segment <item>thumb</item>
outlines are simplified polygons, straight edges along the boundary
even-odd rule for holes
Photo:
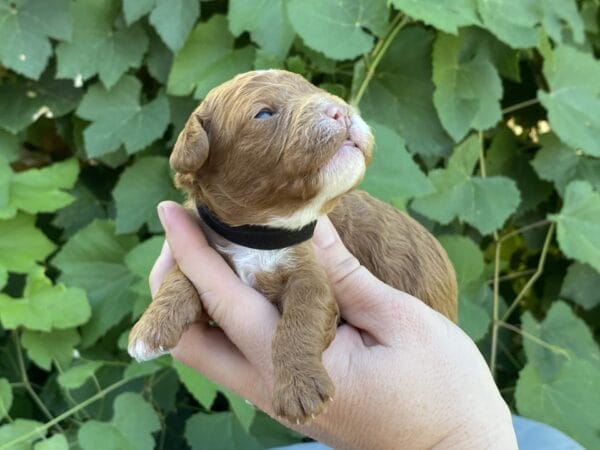
[[[386,330],[384,325],[389,319],[394,306],[394,297],[401,293],[379,280],[351,254],[345,246],[330,220],[326,216],[319,219],[313,238],[313,245],[316,258],[324,268],[333,289],[342,317],[353,326],[367,331],[379,341],[385,340]]]

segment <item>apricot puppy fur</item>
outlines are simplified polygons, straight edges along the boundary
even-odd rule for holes
[[[229,227],[257,225],[284,230],[306,230],[318,217],[328,214],[345,244],[364,266],[386,283],[413,295],[452,320],[457,318],[457,292],[455,274],[444,250],[430,233],[408,216],[362,192],[353,190],[360,182],[371,157],[373,138],[368,126],[345,101],[314,86],[298,75],[279,70],[243,73],[212,90],[192,114],[176,142],[170,160],[176,172],[176,184],[188,194],[188,206],[195,211],[198,204]],[[274,378],[273,413],[298,424],[322,412],[326,404],[334,395],[334,387],[321,362],[322,354],[334,337],[338,319],[338,308],[324,271],[316,260],[309,240],[288,247],[262,250],[230,242],[199,218],[199,223],[212,246],[222,254],[244,282],[256,288],[278,307],[281,317],[272,344]],[[189,324],[203,316],[201,299],[189,281],[176,266],[167,276],[152,303],[131,331],[128,352],[138,360],[151,359],[173,348]]]

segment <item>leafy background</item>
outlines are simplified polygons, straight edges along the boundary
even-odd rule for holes
[[[600,307],[600,45],[598,0],[249,0],[213,1],[183,0],[0,0],[0,449],[23,449],[108,448],[131,449],[169,448],[253,449],[302,440],[229,392],[166,357],[146,364],[133,364],[124,350],[128,331],[150,300],[146,278],[163,239],[154,209],[158,200],[181,198],[172,185],[167,155],[188,114],[210,88],[239,72],[255,68],[285,67],[356,104],[376,132],[377,151],[363,188],[415,216],[439,237],[457,268],[460,290],[460,326],[476,341],[489,363],[503,396],[515,412],[554,425],[590,449],[600,447],[600,352],[598,346]]]

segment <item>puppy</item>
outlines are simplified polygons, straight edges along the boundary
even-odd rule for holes
[[[170,160],[176,172],[176,184],[188,194],[188,206],[199,213],[199,223],[212,246],[222,254],[244,282],[256,288],[278,307],[282,315],[272,343],[274,380],[273,413],[292,422],[301,423],[321,412],[334,394],[334,387],[321,362],[321,356],[334,337],[339,316],[336,302],[325,274],[313,253],[310,240],[317,217],[328,214],[345,244],[364,266],[386,283],[413,295],[452,320],[457,318],[457,292],[455,274],[443,248],[422,226],[408,216],[362,192],[351,190],[360,183],[371,157],[373,138],[368,126],[346,102],[314,86],[298,75],[279,69],[241,74],[212,90],[192,114],[176,142]],[[150,306],[131,331],[128,352],[138,360],[151,359],[174,348],[186,327],[203,316],[201,299],[189,281],[176,266],[167,276]]]

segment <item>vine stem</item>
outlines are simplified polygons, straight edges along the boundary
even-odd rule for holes
[[[517,103],[513,105],[509,106],[502,110],[502,114],[504,115],[536,104],[539,103],[539,99],[535,98],[534,99],[530,99],[522,102]]]
[[[377,43],[373,51],[373,59],[368,66],[367,72],[355,96],[351,101],[352,106],[357,106],[360,102],[370,82],[374,75],[376,69],[387,50],[398,33],[410,20],[410,18],[399,11],[390,24],[390,30],[383,39]]]
[[[560,354],[569,360],[571,359],[569,352],[563,348],[549,343],[513,325],[500,320],[498,321],[498,325],[503,328],[507,329],[516,333],[527,339],[528,339],[545,348],[546,348],[554,353]]]
[[[34,390],[29,380],[25,366],[22,352],[21,347],[19,342],[18,333],[15,331],[13,334],[15,346],[16,348],[17,360],[22,381],[24,387],[38,407],[51,422],[55,418],[46,407]],[[61,433],[65,433],[61,426],[57,423],[57,428]]]
[[[132,380],[129,378],[125,378],[116,382],[89,398],[39,427],[37,427],[33,430],[18,437],[7,443],[0,446],[0,450],[7,450],[37,434],[41,436],[51,427],[66,419],[86,407],[90,404],[102,398],[112,391]]]

